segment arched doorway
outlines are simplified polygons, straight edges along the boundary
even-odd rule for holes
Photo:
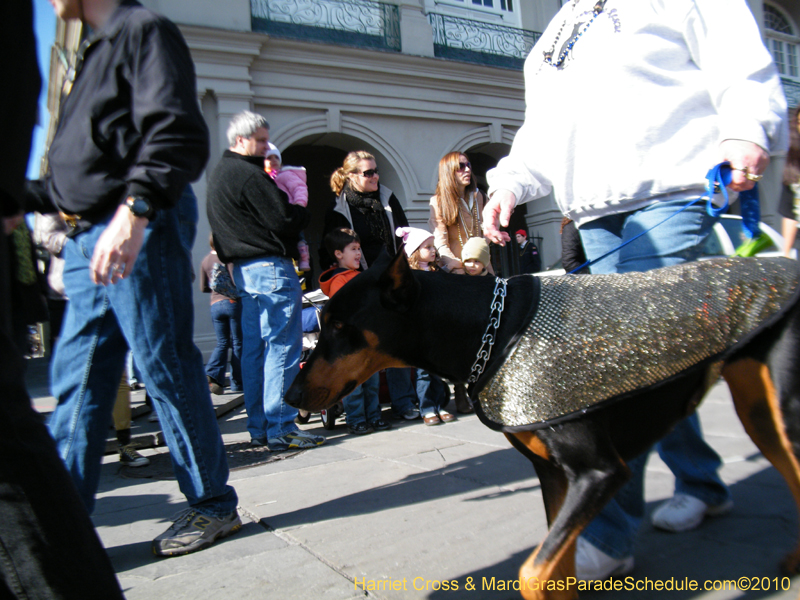
[[[318,281],[322,268],[320,264],[320,249],[322,244],[325,216],[335,198],[330,186],[330,178],[334,171],[341,167],[346,156],[351,151],[364,150],[374,155],[381,171],[381,183],[391,188],[397,196],[403,206],[405,206],[403,194],[399,187],[399,180],[390,163],[372,146],[356,138],[340,134],[330,134],[323,136],[314,136],[302,139],[281,150],[283,165],[305,166],[309,191],[309,199],[308,208],[311,213],[311,222],[304,232],[310,249],[312,270],[305,275],[307,291],[318,288]]]

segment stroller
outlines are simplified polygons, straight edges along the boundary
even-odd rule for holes
[[[328,298],[321,290],[315,290],[303,295],[303,312],[302,316],[303,330],[303,346],[300,365],[302,369],[308,357],[317,344],[320,330],[320,313]],[[334,429],[336,419],[344,414],[343,402],[339,401],[333,406],[320,412],[323,429],[330,430]],[[304,424],[310,420],[310,412],[300,409],[295,421]]]

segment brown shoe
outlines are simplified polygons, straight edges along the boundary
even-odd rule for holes
[[[441,421],[445,423],[454,421],[456,420],[456,416],[449,412],[443,409],[440,409],[438,414]]]
[[[442,423],[442,422],[438,414],[434,413],[430,413],[430,414],[423,416],[423,421],[425,425],[432,426],[437,425]]]
[[[469,399],[467,395],[466,388],[463,384],[455,384],[454,386],[456,409],[459,414],[470,414],[474,412]]]

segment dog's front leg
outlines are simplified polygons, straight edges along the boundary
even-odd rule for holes
[[[542,469],[538,460],[534,460],[543,487],[550,526],[548,534],[538,548],[520,568],[522,596],[527,600],[567,600],[577,597],[577,581],[575,577],[574,550],[576,538],[630,476],[629,470],[617,453],[603,429],[594,423],[574,422],[559,427],[550,435],[536,432],[549,450],[549,464]],[[549,494],[548,488],[562,489],[564,479],[566,483],[566,494]],[[547,481],[554,478],[562,481]]]

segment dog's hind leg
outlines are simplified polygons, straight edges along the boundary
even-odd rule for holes
[[[778,393],[771,371],[768,365],[751,358],[746,358],[727,364],[722,373],[729,386],[737,413],[746,431],[761,452],[784,477],[796,502],[800,515],[800,465],[795,449],[800,441],[797,437],[797,425],[788,429],[781,406],[789,404],[796,405],[798,400],[796,396],[794,380],[790,386],[785,383],[781,387],[787,390],[783,395]],[[800,546],[783,560],[782,566],[785,571],[792,574],[800,571]],[[795,394],[795,398],[783,398],[779,396]],[[794,421],[800,416],[795,409]],[[794,432],[793,439],[789,438],[789,432]],[[790,375],[791,379],[795,379],[795,375]]]
[[[515,434],[512,443],[515,447],[523,446],[527,451],[520,450],[533,461],[540,479],[550,529],[547,536],[520,568],[520,580],[522,595],[526,600],[563,600],[577,597],[577,582],[575,578],[574,545],[578,535],[629,477],[629,471],[614,449],[608,437],[596,423],[572,422],[557,427],[558,431],[537,432],[537,434]]]

